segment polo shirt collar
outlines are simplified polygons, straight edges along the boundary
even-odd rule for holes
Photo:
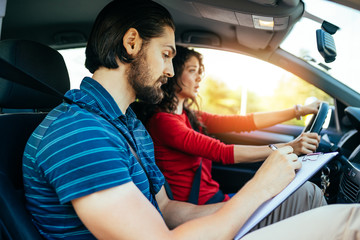
[[[97,108],[106,115],[112,120],[117,119],[115,118],[125,117],[125,116],[122,112],[113,98],[107,90],[99,83],[93,79],[89,77],[85,77],[82,81],[80,86],[80,90],[86,93],[89,97],[93,99],[92,101],[87,100],[81,101],[81,99],[76,100],[72,99],[76,102],[81,102],[86,104],[93,108]],[[131,117],[131,118],[136,117],[135,113],[129,107],[126,112],[126,117]]]

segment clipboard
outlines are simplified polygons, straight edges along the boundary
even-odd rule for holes
[[[245,223],[236,235],[234,239],[239,240],[270,213],[284,201],[294,192],[300,187],[327,163],[339,153],[337,152],[332,152],[323,154],[318,152],[315,160],[314,158],[315,154],[309,154],[298,158],[302,161],[302,166],[300,170],[296,174],[294,179],[284,190],[274,197],[263,203],[252,215]]]

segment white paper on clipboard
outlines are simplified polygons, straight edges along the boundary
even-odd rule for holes
[[[267,201],[260,206],[247,221],[239,231],[234,239],[237,240],[242,237],[255,226],[285,200],[294,192],[304,183],[309,179],[318,171],[328,162],[339,153],[336,152],[332,152],[319,155],[316,161],[310,160],[302,161],[306,156],[299,157],[302,162],[302,167],[297,173],[293,181],[281,192],[273,198]]]

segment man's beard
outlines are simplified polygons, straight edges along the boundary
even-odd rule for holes
[[[145,85],[153,79],[150,75],[151,70],[146,62],[146,56],[144,48],[142,48],[137,56],[131,64],[127,74],[129,81],[135,92],[137,98],[145,102],[153,104],[159,103],[163,97],[163,92],[161,89],[162,84],[166,83],[167,77],[163,76],[159,77],[156,81],[153,86]]]

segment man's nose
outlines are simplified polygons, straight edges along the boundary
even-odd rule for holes
[[[164,75],[166,75],[168,77],[173,77],[174,75],[174,70],[172,61],[169,61],[171,62],[167,64],[164,70]]]

